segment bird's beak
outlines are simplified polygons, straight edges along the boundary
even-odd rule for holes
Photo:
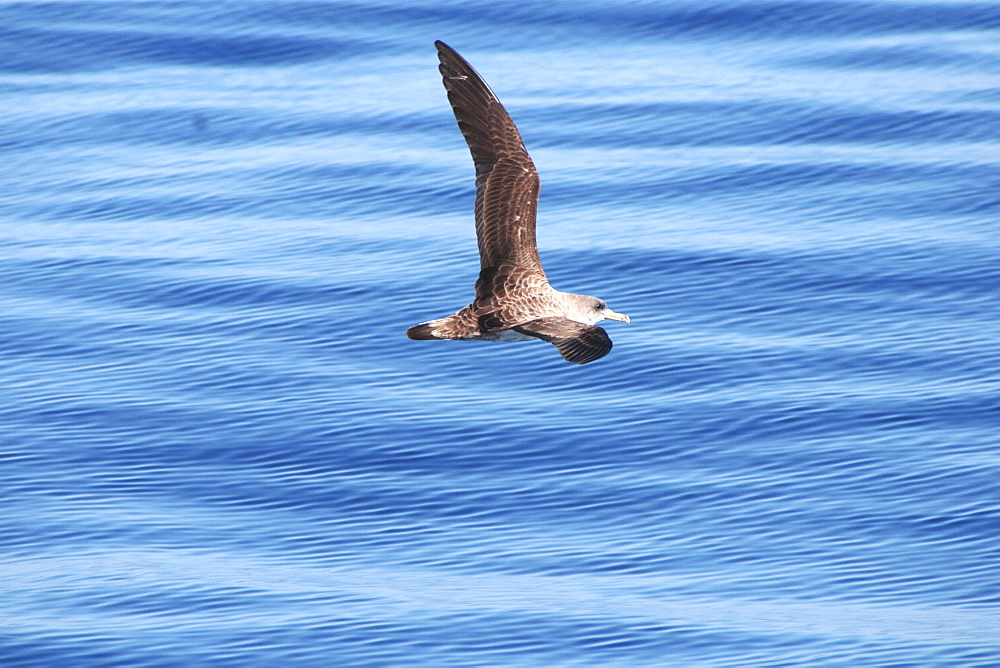
[[[631,321],[628,315],[617,313],[608,309],[604,313],[605,318],[624,322],[627,324]]]

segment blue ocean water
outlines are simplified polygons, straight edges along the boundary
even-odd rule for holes
[[[895,665],[1000,665],[1000,5],[992,1],[532,2],[17,2],[0,4],[0,189],[2,522],[0,663],[6,666],[316,665]],[[543,178],[538,233],[542,259],[555,288],[601,296],[633,324],[608,323],[615,350],[586,367],[565,363],[551,345],[408,341],[404,329],[469,303],[478,266],[472,220],[473,168],[436,70],[435,38],[453,45],[480,71],[512,113]]]

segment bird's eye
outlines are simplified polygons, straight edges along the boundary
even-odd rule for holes
[[[605,302],[601,301],[599,301],[595,306],[595,310],[603,310],[607,307]]]

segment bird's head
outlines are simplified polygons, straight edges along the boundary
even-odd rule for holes
[[[610,309],[604,300],[586,295],[567,294],[567,300],[570,306],[569,312],[571,319],[587,324],[592,325],[605,319],[610,319],[630,323],[629,315],[618,313]]]

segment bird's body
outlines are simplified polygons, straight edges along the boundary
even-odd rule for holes
[[[594,323],[607,318],[628,322],[628,317],[610,310],[603,301],[590,296],[561,292],[550,287],[539,259],[535,237],[535,220],[540,180],[512,119],[484,81],[460,55],[442,42],[436,42],[444,84],[459,126],[469,146],[476,168],[476,228],[481,262],[475,300],[455,314],[411,327],[406,334],[411,339],[449,339],[503,341],[541,339],[554,344],[567,361],[583,364],[605,356],[613,346],[605,331]]]

